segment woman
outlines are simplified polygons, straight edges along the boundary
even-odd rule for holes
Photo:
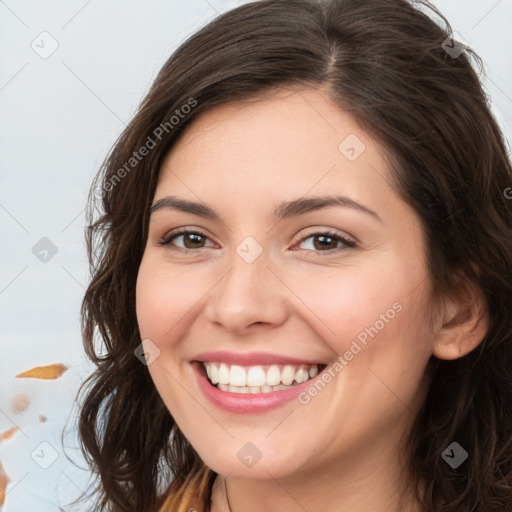
[[[85,352],[99,366],[85,386],[79,426],[84,451],[98,477],[101,511],[307,511],[501,512],[512,508],[512,311],[512,203],[507,194],[512,178],[505,143],[469,59],[473,52],[452,39],[450,26],[441,29],[428,15],[436,12],[401,1],[374,0],[266,0],[248,3],[218,17],[184,43],[164,65],[138,112],[116,144],[95,181],[102,201],[101,217],[91,221],[87,240],[93,275],[82,305]],[[99,329],[103,350],[92,342]]]

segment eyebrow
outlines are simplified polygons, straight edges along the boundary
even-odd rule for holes
[[[281,220],[298,216],[325,208],[334,206],[338,206],[352,208],[367,214],[382,222],[381,218],[376,212],[357,202],[346,197],[337,195],[330,196],[314,196],[306,197],[290,201],[282,202],[273,209],[273,215],[275,219]],[[150,210],[150,215],[155,212],[164,209],[173,209],[216,221],[222,221],[219,215],[211,208],[203,204],[179,198],[175,196],[166,196],[156,201],[152,206]]]

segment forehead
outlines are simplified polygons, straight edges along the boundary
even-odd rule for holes
[[[227,103],[205,111],[189,126],[163,161],[156,196],[165,192],[181,193],[196,200],[205,197],[243,203],[252,199],[260,203],[266,199],[291,199],[311,193],[316,195],[337,192],[363,202],[382,202],[384,189],[387,194],[393,193],[389,172],[383,149],[372,137],[361,128],[355,118],[341,109],[323,92],[313,89],[306,89],[298,91],[278,91],[248,100]]]

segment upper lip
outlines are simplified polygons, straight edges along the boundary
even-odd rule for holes
[[[193,357],[192,360],[203,362],[223,362],[229,364],[236,364],[244,366],[279,364],[309,365],[320,364],[327,364],[317,359],[310,360],[294,358],[289,356],[269,353],[259,352],[241,353],[225,351],[209,351],[200,353]]]

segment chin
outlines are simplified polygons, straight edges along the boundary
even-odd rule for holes
[[[282,479],[291,476],[298,468],[297,460],[293,461],[285,457],[282,450],[277,448],[273,451],[276,456],[263,457],[257,460],[256,458],[250,459],[250,455],[245,455],[242,451],[239,458],[238,453],[234,452],[234,457],[214,457],[211,453],[201,457],[205,464],[215,472],[226,477],[235,479],[256,480],[267,480],[273,478]]]

